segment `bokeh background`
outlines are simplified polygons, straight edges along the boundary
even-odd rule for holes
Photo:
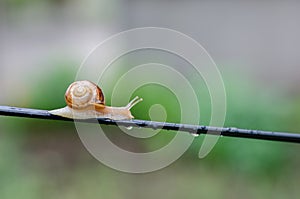
[[[300,92],[299,85],[300,2],[291,0],[283,1],[233,1],[199,1],[189,0],[185,1],[107,0],[72,1],[68,0],[1,0],[0,5],[0,104],[15,106],[46,109],[53,109],[65,105],[63,97],[66,88],[74,79],[81,62],[90,50],[97,44],[113,34],[135,27],[152,26],[171,28],[187,34],[203,45],[213,58],[221,72],[225,83],[227,98],[227,113],[225,126],[278,131],[300,132]],[[168,167],[155,172],[144,174],[128,174],[113,170],[101,164],[89,154],[81,142],[72,123],[14,118],[0,117],[0,198],[66,198],[251,198],[298,198],[300,178],[298,170],[300,163],[300,145],[294,144],[222,137],[209,155],[203,159],[198,159],[197,153],[203,140],[202,136],[198,137],[186,153],[177,161]],[[148,141],[127,138],[114,127],[104,127],[112,140],[133,151],[152,149],[169,142],[175,134],[162,132]],[[147,86],[138,91],[140,96],[148,99],[148,105],[158,103],[167,104],[168,121],[177,121],[176,102],[170,103],[164,89],[154,86]],[[205,105],[209,100],[204,93],[198,92],[202,107],[202,124],[209,124],[209,110]],[[137,118],[148,119],[147,113],[149,106],[140,106],[132,109]],[[161,96],[159,100],[152,96]]]

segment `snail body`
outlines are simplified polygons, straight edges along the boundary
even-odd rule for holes
[[[95,84],[89,81],[85,80],[83,81],[77,81],[72,83],[68,88],[65,94],[65,100],[67,104],[66,107],[49,111],[51,114],[73,119],[80,119],[101,118],[105,118],[115,120],[129,120],[134,118],[129,110],[143,99],[142,98],[136,97],[132,100],[124,107],[114,107],[106,106],[104,96],[102,90]]]

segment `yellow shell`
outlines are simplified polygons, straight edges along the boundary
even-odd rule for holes
[[[85,80],[86,81],[77,81],[72,83],[68,88],[65,94],[65,99],[68,106],[74,109],[80,109],[96,104],[105,104],[104,96],[101,89],[95,84],[89,81]]]

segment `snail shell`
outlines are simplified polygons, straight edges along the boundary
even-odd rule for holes
[[[76,81],[78,82],[73,82],[68,88],[65,94],[65,100],[67,104],[70,108],[77,109],[83,109],[94,104],[105,104],[104,96],[101,89],[95,84],[89,81]]]
[[[95,84],[89,81],[85,80],[86,81],[77,81],[72,83],[68,88],[65,94],[65,99],[67,106],[63,108],[49,111],[51,114],[73,119],[79,119],[102,118],[106,118],[114,120],[126,120],[134,118],[129,110],[143,99],[136,96],[132,101],[129,102],[127,106],[123,107],[114,107],[106,106],[104,96],[102,90]]]

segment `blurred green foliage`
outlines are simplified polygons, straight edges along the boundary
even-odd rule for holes
[[[297,154],[300,150],[297,145],[264,141],[221,137],[212,152],[203,160],[198,159],[198,153],[204,136],[198,137],[183,157],[167,168],[150,174],[136,175],[120,173],[100,164],[89,155],[82,145],[78,138],[73,124],[66,122],[48,121],[12,118],[1,118],[0,161],[0,198],[91,198],[97,195],[101,198],[130,198],[134,195],[138,198],[151,198],[155,197],[176,198],[186,197],[193,198],[205,197],[210,198],[232,198],[233,193],[243,197],[245,193],[249,198],[284,197],[300,194],[291,187],[282,188],[288,181],[297,185],[298,177],[294,173],[299,161]],[[287,98],[277,91],[267,91],[244,78],[240,79],[224,74],[227,97],[227,113],[225,126],[232,126],[242,128],[282,131],[297,130],[300,118],[298,101]],[[74,81],[75,71],[70,70],[70,66],[77,63],[69,62],[58,62],[60,70],[50,70],[48,74],[39,79],[35,79],[32,89],[32,97],[28,106],[33,108],[52,109],[65,106],[64,93],[69,84]],[[132,95],[142,96],[145,100],[131,110],[138,119],[150,119],[148,112],[151,106],[158,103],[163,105],[167,114],[166,120],[172,122],[180,122],[180,110],[179,103],[173,93],[166,88],[152,83],[139,88]],[[105,126],[104,128],[110,138],[125,148],[129,146],[129,150],[149,151],[157,149],[171,141],[176,132],[162,131],[149,139],[139,139],[125,135],[115,127]],[[204,85],[199,85],[199,90],[197,94],[201,102],[200,106],[203,123],[207,125],[210,116],[209,112],[210,108],[204,106],[211,103]],[[107,99],[111,94],[107,91]],[[271,185],[275,180],[277,185]],[[290,112],[286,110],[295,110]]]
[[[75,79],[76,72],[73,67],[80,64],[73,61],[53,61],[49,64],[49,72],[45,75],[35,76],[32,84],[32,88],[31,92],[32,92],[29,106],[38,108],[39,109],[44,109],[48,110],[65,106],[65,102],[64,95],[67,88]]]

